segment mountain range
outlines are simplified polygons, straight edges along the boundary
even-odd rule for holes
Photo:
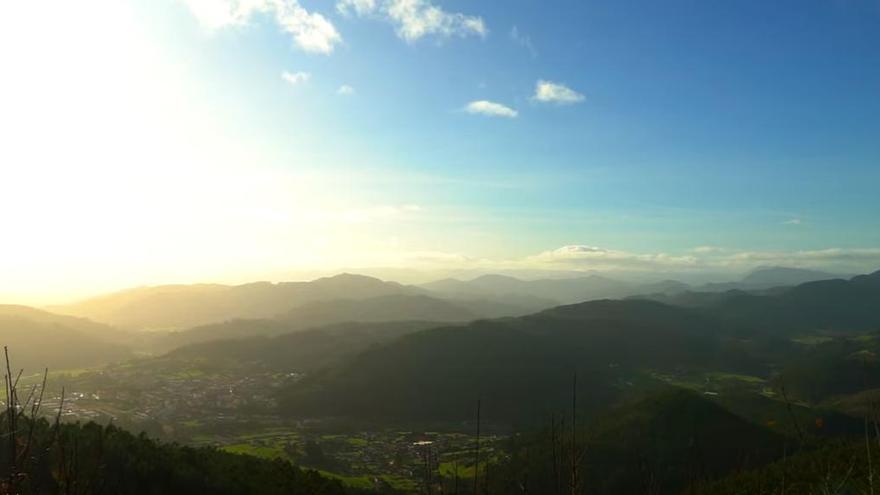
[[[178,330],[236,319],[275,318],[307,321],[318,313],[328,314],[337,311],[351,319],[361,316],[371,321],[410,319],[454,321],[522,315],[559,305],[609,298],[613,299],[644,294],[675,294],[687,291],[724,291],[732,289],[753,291],[831,277],[825,273],[789,268],[765,268],[750,273],[739,282],[693,287],[679,281],[669,280],[647,283],[629,283],[597,275],[569,278],[525,280],[499,275],[484,275],[468,281],[447,279],[416,286],[399,284],[361,275],[343,274],[307,282],[259,282],[233,286],[213,284],[175,285],[135,288],[71,304],[47,308],[54,312],[82,317],[126,329],[143,330]],[[318,318],[320,324],[333,323],[326,317]],[[358,302],[372,300],[370,304]],[[425,311],[419,314],[419,306]]]
[[[604,300],[557,307],[528,316],[474,322],[464,326],[436,328],[410,334],[356,356],[344,364],[291,386],[283,400],[285,410],[294,416],[341,415],[356,409],[362,417],[404,417],[465,418],[476,400],[481,397],[495,417],[512,420],[561,406],[566,400],[570,375],[577,372],[587,408],[611,402],[627,388],[620,385],[638,371],[659,370],[671,372],[708,370],[769,377],[772,368],[802,351],[777,336],[828,331],[861,332],[880,329],[880,313],[876,309],[880,296],[880,272],[847,280],[816,281],[768,295],[743,295],[737,291],[710,305],[693,308],[640,299]]]

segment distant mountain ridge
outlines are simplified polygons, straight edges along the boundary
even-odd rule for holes
[[[449,279],[424,284],[419,287],[436,292],[459,296],[467,295],[500,298],[529,298],[548,307],[560,304],[566,304],[596,299],[624,297],[632,292],[631,284],[595,275],[573,278],[526,280],[500,275],[484,275],[468,281]]]
[[[88,318],[126,328],[141,329],[178,329],[219,322],[239,318],[266,318],[285,313],[298,306],[314,302],[336,299],[360,299],[390,295],[417,295],[425,292],[418,288],[359,275],[341,274],[336,276],[318,279],[310,282],[287,282],[281,283],[259,282],[234,286],[218,285],[177,285],[137,288],[91,299],[78,303],[56,307],[57,311]]]
[[[843,276],[823,271],[775,266],[773,267],[763,267],[753,270],[741,280],[741,284],[757,286],[797,285],[809,282],[838,278]]]
[[[673,279],[645,283],[626,282],[594,274],[580,277],[549,279],[523,280],[503,275],[484,275],[470,280],[446,279],[419,285],[425,289],[439,293],[462,296],[477,296],[500,298],[529,298],[538,305],[545,304],[541,309],[561,304],[570,304],[601,299],[616,299],[645,294],[675,294],[688,291],[719,292],[731,290],[760,290],[784,286],[791,286],[812,281],[837,278],[837,276],[827,272],[785,267],[763,267],[751,271],[738,281],[705,284],[701,286],[695,286]]]
[[[252,319],[236,319],[199,326],[171,333],[159,342],[159,349],[169,349],[184,345],[213,340],[278,335],[343,323],[370,323],[416,321],[427,321],[443,324],[468,321],[478,319],[481,315],[453,302],[424,295],[386,295],[365,299],[335,299],[304,304],[274,318]]]
[[[188,360],[195,359],[216,363],[220,366],[227,365],[236,366],[241,362],[254,364],[262,368],[286,372],[294,371],[310,373],[337,364],[344,358],[350,357],[373,346],[387,343],[401,336],[437,326],[437,322],[415,321],[399,321],[374,323],[343,323],[313,328],[303,331],[280,333],[281,328],[253,337],[230,339],[218,339],[185,345],[176,349],[164,356],[157,358],[153,362],[168,360]]]
[[[880,271],[867,275],[859,275],[848,280],[840,279],[814,281],[798,285],[771,296],[764,297],[746,294],[738,295],[724,300],[712,309],[727,317],[743,321],[761,322],[764,331],[828,330],[835,331],[864,331],[880,329]]]
[[[526,297],[496,298],[477,295],[458,295],[433,292],[426,289],[354,274],[342,274],[307,282],[292,282],[278,283],[260,282],[234,286],[210,284],[156,286],[132,289],[90,299],[74,304],[54,307],[57,311],[136,330],[182,330],[230,321],[275,318],[289,322],[293,328],[306,328],[306,322],[322,325],[346,321],[380,321],[427,320],[451,322],[493,317],[522,315],[552,306],[557,303]]]
[[[489,317],[518,316],[560,305],[603,299],[618,299],[642,294],[675,295],[695,291],[723,292],[732,289],[750,291],[789,286],[794,282],[830,275],[824,272],[772,266],[754,271],[738,282],[711,284],[695,288],[681,281],[669,280],[641,284],[621,281],[593,274],[574,278],[522,280],[510,276],[487,274],[468,281],[445,279],[413,287],[361,275],[343,274],[307,282],[259,282],[233,286],[213,284],[178,285],[136,288],[53,308],[57,312],[78,316],[128,329],[147,330],[178,330],[240,319],[282,318],[301,312],[300,320],[314,319],[320,324],[362,319],[366,321],[390,321],[411,319],[445,321],[461,321]]]
[[[836,279],[813,281],[790,287],[776,287],[771,290],[747,292],[740,290],[732,290],[724,292],[688,292],[671,295],[651,295],[642,297],[674,305],[701,309],[730,321],[738,322],[754,331],[766,334],[816,330],[863,331],[880,329],[880,270],[871,274],[856,276],[848,280]]]
[[[474,322],[464,326],[432,329],[407,335],[384,346],[366,351],[340,366],[290,387],[282,399],[283,408],[291,415],[343,415],[351,409],[366,417],[429,417],[461,420],[470,414],[470,405],[481,396],[493,417],[515,420],[515,416],[539,413],[542,408],[562,406],[566,399],[566,384],[576,370],[587,401],[608,402],[619,392],[620,373],[642,369],[708,369],[762,376],[770,372],[762,354],[779,334],[830,330],[856,332],[880,329],[880,271],[846,280],[822,280],[760,295],[737,291],[711,295],[702,304],[686,307],[639,299],[594,301],[557,307],[523,317]]]
[[[127,341],[127,336],[117,329],[81,318],[59,315],[26,306],[14,305],[0,305],[0,346],[7,346],[13,359],[12,366],[17,369],[25,369],[35,372],[44,368],[59,369],[98,365],[131,357],[131,353],[123,343]]]

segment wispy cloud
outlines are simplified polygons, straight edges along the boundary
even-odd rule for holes
[[[426,36],[435,36],[440,38],[476,36],[486,37],[489,31],[481,17],[446,11],[427,0],[339,0],[336,5],[337,10],[344,15],[371,16],[383,19],[393,24],[397,35],[408,42],[414,42]]]
[[[372,13],[376,8],[376,0],[341,0],[336,3],[336,8],[338,12],[344,15],[350,15],[354,14],[360,16]]]
[[[471,114],[477,114],[492,117],[514,118],[518,115],[517,111],[502,104],[485,100],[479,100],[468,103],[464,110]]]
[[[585,99],[584,95],[562,84],[544,80],[539,80],[536,84],[535,92],[532,98],[535,101],[544,103],[571,104],[580,103]]]
[[[282,30],[292,36],[294,44],[304,51],[312,53],[329,54],[343,39],[332,23],[321,14],[309,11],[302,7],[297,0],[182,0],[202,25],[209,30],[215,30],[233,26],[245,26],[253,15],[260,13],[273,13],[276,22]]]
[[[725,251],[725,249],[721,247],[715,246],[698,246],[689,250],[693,253],[700,254],[704,255],[709,254],[719,253]]]
[[[568,245],[531,255],[506,259],[473,257],[459,253],[432,252],[397,250],[374,254],[383,260],[383,264],[374,266],[395,266],[400,268],[479,273],[528,273],[595,272],[613,274],[683,276],[726,273],[733,278],[761,266],[783,266],[825,270],[835,273],[863,273],[876,271],[880,266],[880,248],[837,248],[809,251],[785,251],[765,252],[724,250],[698,254],[692,251],[683,254],[659,253],[640,253],[587,245]],[[373,210],[346,213],[339,221],[350,223],[361,223],[367,221],[397,221],[405,212],[392,208],[384,207]]]
[[[337,90],[337,94],[343,96],[351,96],[355,94],[355,89],[351,86],[347,84],[342,84]]]
[[[799,218],[792,218],[782,222],[783,225],[802,225],[803,223],[801,219]]]
[[[693,267],[699,263],[699,259],[693,255],[673,255],[662,253],[641,254],[586,245],[568,245],[552,250],[543,252],[525,259],[523,263],[538,266],[556,265],[569,269],[581,269],[586,268],[595,270],[676,268],[680,269]]]
[[[715,271],[723,270],[739,272],[767,265],[829,270],[841,273],[874,271],[880,268],[880,248],[832,248],[816,250],[786,251],[740,251],[715,247],[703,247],[690,250],[688,254],[652,253],[637,253],[584,245],[570,245],[524,258],[520,263],[533,267],[548,267],[555,266],[562,269],[585,270],[682,271],[704,270]]]
[[[311,79],[311,73],[307,72],[291,72],[285,71],[281,73],[281,78],[292,85],[297,85],[301,83],[305,83]]]
[[[530,36],[522,34],[515,24],[511,29],[509,35],[511,41],[527,50],[533,58],[537,58],[538,52],[533,43]]]

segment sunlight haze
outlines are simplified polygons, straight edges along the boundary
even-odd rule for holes
[[[880,264],[877,181],[877,65],[868,51],[878,16],[868,1],[811,5],[856,27],[840,34],[841,53],[827,52],[811,34],[828,32],[812,19],[767,51],[758,45],[773,38],[772,30],[758,24],[740,47],[726,28],[731,21],[709,16],[701,24],[664,12],[680,33],[659,46],[636,12],[629,25],[620,12],[563,1],[554,9],[575,11],[585,24],[554,29],[537,14],[539,3],[521,2],[511,11],[489,2],[452,2],[435,17],[426,16],[422,1],[400,9],[387,2],[180,0],[90,0],[82,2],[10,2],[0,19],[4,77],[0,82],[3,242],[0,246],[0,293],[6,300],[35,303],[59,302],[132,286],[174,283],[302,279],[346,269],[367,273],[409,273],[410,282],[461,273],[568,274],[587,271],[655,274],[654,278],[705,271],[732,277],[758,266],[782,265],[856,273]],[[674,48],[706,35],[700,59],[675,58]],[[606,37],[615,29],[633,35],[626,46]],[[730,86],[726,73],[735,69],[740,86]],[[652,80],[644,79],[644,65],[653,66]],[[711,90],[691,86],[703,79]],[[789,67],[774,68],[785,57]]]

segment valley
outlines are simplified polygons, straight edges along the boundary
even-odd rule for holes
[[[281,460],[321,472],[351,488],[404,493],[471,483],[476,472],[526,468],[519,449],[531,442],[545,442],[548,428],[570,429],[573,416],[582,433],[575,441],[600,454],[583,461],[587,472],[637,447],[644,433],[635,433],[680,407],[700,409],[701,421],[734,421],[752,435],[815,442],[858,435],[874,383],[880,340],[880,321],[874,312],[846,313],[817,327],[791,315],[817,301],[810,294],[822,294],[823,304],[833,303],[839,294],[856,301],[880,296],[880,272],[848,281],[812,282],[767,293],[732,291],[717,293],[675,292],[616,300],[604,299],[555,307],[524,316],[441,322],[431,320],[437,306],[421,304],[385,312],[366,294],[364,300],[378,320],[328,323],[303,328],[285,316],[274,319],[240,319],[173,332],[136,333],[129,352],[141,355],[94,367],[51,370],[42,405],[47,420],[58,412],[64,422],[96,422],[144,432],[155,439],[270,460]],[[624,435],[637,435],[620,446],[609,442],[624,416],[635,422]],[[40,392],[42,374],[25,374],[18,387]],[[712,469],[721,474],[732,468],[734,458],[719,458]],[[608,490],[619,490],[626,482],[602,476]],[[771,461],[780,454],[772,448],[760,455]],[[674,437],[684,424],[661,429]],[[656,400],[657,413],[646,412],[644,404]],[[476,410],[479,401],[480,413],[478,454]],[[743,454],[763,444],[743,445]],[[869,371],[859,386],[855,375]],[[340,314],[346,315],[352,305],[344,303]],[[481,456],[480,470],[474,468],[477,454]],[[655,462],[670,462],[666,453]]]

